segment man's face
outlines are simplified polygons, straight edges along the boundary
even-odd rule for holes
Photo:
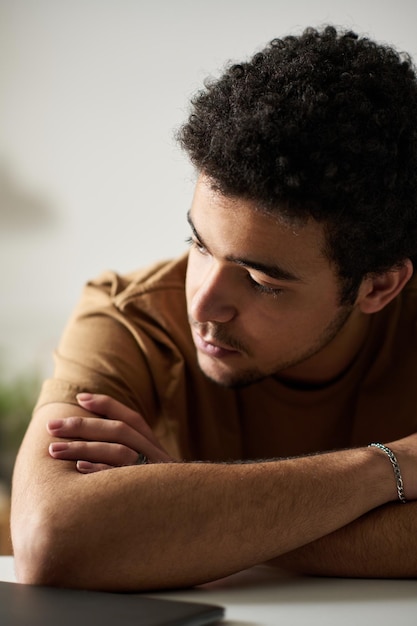
[[[227,198],[213,191],[202,176],[198,181],[189,217],[192,236],[186,283],[186,294],[189,319],[200,367],[207,376],[218,383],[229,386],[249,384],[270,375],[279,375],[285,378],[312,382],[335,376],[341,371],[332,372],[332,353],[337,354],[333,367],[340,370],[344,361],[340,354],[357,324],[359,314],[354,306],[339,306],[339,286],[336,272],[324,255],[324,236],[322,226],[313,221],[295,228],[273,216],[257,211],[252,201]]]

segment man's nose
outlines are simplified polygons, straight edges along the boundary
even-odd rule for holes
[[[189,313],[194,321],[199,323],[214,322],[224,323],[232,320],[237,313],[237,305],[236,298],[230,276],[227,268],[223,268],[213,264],[209,269],[196,289],[193,294]]]

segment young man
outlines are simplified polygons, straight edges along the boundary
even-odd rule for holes
[[[415,577],[417,573],[417,326],[417,297],[412,260],[417,251],[417,82],[410,60],[389,48],[330,27],[275,41],[247,63],[233,65],[195,97],[191,116],[179,135],[199,174],[189,215],[191,252],[177,260],[123,277],[109,273],[88,284],[58,348],[54,378],[46,382],[16,463],[13,489],[12,530],[18,578],[25,582],[107,589],[146,589],[198,584],[265,561],[299,571],[326,575]]]

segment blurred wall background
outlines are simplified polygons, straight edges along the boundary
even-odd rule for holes
[[[51,369],[51,353],[84,282],[107,268],[122,272],[182,252],[188,231],[185,219],[193,188],[194,173],[174,141],[174,131],[187,115],[189,97],[198,89],[207,75],[218,74],[226,60],[246,58],[274,37],[329,22],[350,27],[417,56],[416,20],[417,4],[414,0],[210,0],[0,0],[0,376],[7,380],[27,370],[48,374]]]

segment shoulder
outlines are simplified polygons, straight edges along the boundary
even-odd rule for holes
[[[175,260],[158,263],[147,268],[123,275],[108,271],[86,284],[80,299],[65,327],[55,353],[55,367],[54,380],[43,393],[38,404],[54,401],[74,401],[75,394],[82,390],[110,395],[146,415],[149,419],[156,414],[154,389],[164,389],[168,383],[166,378],[171,371],[172,362],[180,362],[185,353],[191,355],[190,342],[190,333],[187,321],[184,286],[187,256]]]
[[[85,295],[89,293],[99,301],[110,302],[119,309],[123,310],[128,304],[135,300],[152,296],[152,294],[167,291],[174,291],[185,292],[185,277],[188,258],[187,253],[177,259],[158,262],[146,267],[124,275],[113,271],[107,271],[87,283],[84,290]]]

